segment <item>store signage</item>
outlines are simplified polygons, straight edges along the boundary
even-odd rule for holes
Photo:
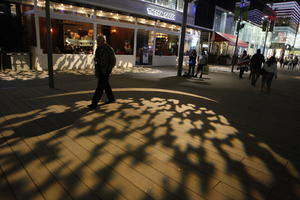
[[[166,19],[175,21],[176,20],[176,16],[175,13],[171,12],[169,12],[161,10],[154,8],[152,8],[148,7],[147,10],[147,14],[150,15]]]

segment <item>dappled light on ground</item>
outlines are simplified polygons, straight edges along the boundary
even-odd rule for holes
[[[0,144],[0,170],[5,173],[8,181],[23,199],[37,199],[42,196],[57,199],[77,198],[88,199],[155,199],[159,200],[180,199],[265,199],[274,193],[280,200],[282,196],[279,188],[283,183],[289,193],[282,195],[288,199],[294,199],[299,196],[299,172],[296,167],[282,156],[273,151],[271,147],[256,138],[254,134],[248,133],[241,133],[225,115],[210,108],[209,104],[216,104],[214,100],[197,95],[168,90],[161,90],[153,88],[116,88],[115,93],[130,92],[151,93],[151,97],[119,98],[115,103],[103,105],[95,110],[86,110],[91,91],[60,93],[38,97],[30,96],[20,101],[13,100],[15,106],[9,107],[6,112],[2,109]],[[197,99],[197,105],[178,98],[178,94]],[[2,102],[4,106],[8,103]]]
[[[26,80],[43,79],[48,78],[48,71],[43,71],[23,70],[17,70],[19,71],[11,70],[8,69],[4,71],[0,71],[0,80],[6,81],[21,80],[25,81]],[[126,66],[124,67],[115,67],[113,70],[112,74],[137,73],[158,73],[162,72],[160,70],[142,66]],[[62,69],[62,70],[55,71],[55,73],[60,73],[62,72],[77,75],[94,75],[95,73],[93,69],[74,69],[70,70],[66,69]]]
[[[43,79],[48,78],[48,73],[45,71],[18,71],[10,70],[6,70],[4,71],[0,71],[0,80],[5,81],[22,80],[26,80]]]

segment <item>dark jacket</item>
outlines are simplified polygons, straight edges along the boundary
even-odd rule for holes
[[[103,44],[102,46],[98,46],[95,53],[95,75],[98,77],[102,75],[103,76],[109,76],[112,71],[112,70],[116,63],[116,59],[114,51],[108,44]]]
[[[261,54],[254,54],[251,59],[250,65],[251,69],[261,69],[262,65],[262,63],[266,62],[265,61],[264,56]]]
[[[196,64],[197,54],[192,53],[189,57],[189,64],[191,65],[195,65]]]

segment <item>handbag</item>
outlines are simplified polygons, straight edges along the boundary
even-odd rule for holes
[[[210,73],[209,72],[209,65],[205,65],[203,69],[203,73],[206,74]]]
[[[195,65],[195,61],[193,60],[189,60],[189,65]]]

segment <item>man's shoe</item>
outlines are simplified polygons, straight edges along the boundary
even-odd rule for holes
[[[95,109],[97,106],[97,104],[91,104],[87,106],[87,107],[91,109]]]

